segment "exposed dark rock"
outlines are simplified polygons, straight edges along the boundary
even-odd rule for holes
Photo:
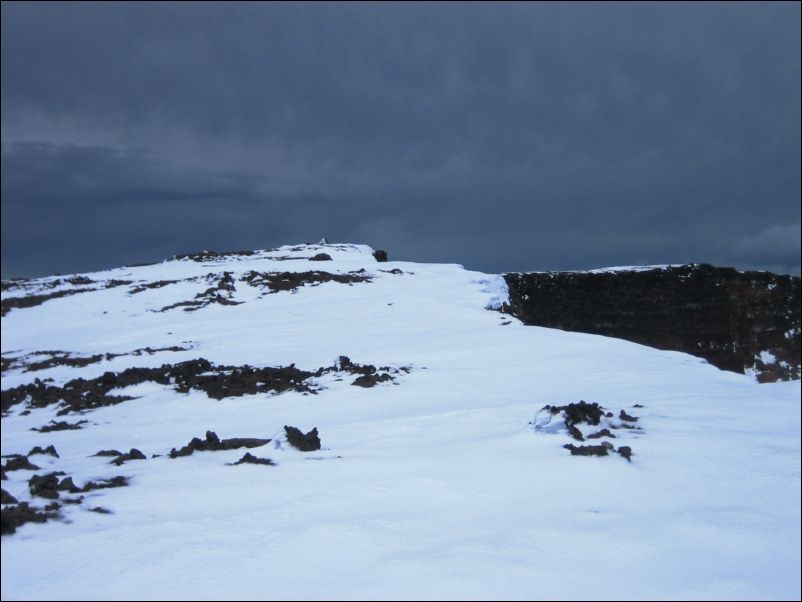
[[[102,479],[98,481],[90,481],[83,486],[79,491],[84,492],[100,489],[123,487],[128,485],[128,478],[123,476],[117,476],[110,479]]]
[[[78,276],[74,277],[65,279],[65,282],[76,286],[85,285],[95,284],[97,282],[85,276]]]
[[[119,286],[123,286],[132,284],[132,281],[128,280],[115,279],[111,279],[105,282],[105,288],[114,288]]]
[[[51,293],[27,295],[22,297],[13,297],[0,300],[0,316],[6,316],[12,309],[27,308],[37,306],[49,300],[95,290],[90,288],[84,288],[80,289],[69,289]]]
[[[109,510],[98,506],[99,507],[90,508],[89,511],[101,514],[112,514],[112,511]]]
[[[75,357],[68,352],[58,351],[36,351],[29,355],[51,355],[49,359],[33,362],[27,362],[19,361],[25,372],[36,371],[51,368],[57,366],[82,367],[94,363],[98,363],[104,359],[104,354],[99,354],[82,357]]]
[[[393,377],[386,373],[381,374],[369,374],[360,376],[352,382],[352,385],[359,386],[365,388],[372,387],[379,383],[384,382],[389,380],[393,380]]]
[[[580,430],[572,424],[567,427],[570,435],[575,439],[579,441],[584,441],[584,437]]]
[[[17,367],[17,358],[9,357],[0,357],[0,372],[5,372],[9,370]]]
[[[686,352],[703,358],[719,368],[743,373],[747,369],[757,371],[760,382],[795,379],[801,376],[802,336],[800,326],[800,277],[761,272],[740,272],[730,268],[717,268],[703,263],[647,270],[598,273],[575,272],[511,273],[504,275],[510,291],[510,305],[505,309],[527,324],[616,337],[659,348]],[[772,356],[774,360],[766,364],[762,358]]]
[[[310,378],[319,377],[328,372],[343,371],[355,374],[376,374],[376,366],[355,364],[343,355],[335,366],[319,369],[314,372],[301,370],[293,366],[256,368],[249,366],[216,366],[203,358],[172,364],[165,364],[157,368],[130,368],[118,373],[106,372],[100,377],[88,380],[81,378],[73,379],[61,387],[50,385],[38,378],[32,383],[1,391],[0,398],[3,414],[16,404],[27,401],[27,408],[39,408],[61,403],[60,415],[94,409],[134,399],[130,396],[110,395],[111,390],[147,382],[153,382],[172,387],[178,392],[185,393],[191,390],[201,390],[214,399],[270,392],[296,391],[302,393],[315,393],[316,388],[306,382]],[[65,422],[55,423],[37,430],[44,432],[69,428],[80,428],[81,421],[75,426]],[[389,380],[389,376],[381,375],[379,380]]]
[[[192,347],[171,346],[162,348],[155,348],[147,347],[124,353],[114,353],[96,354],[89,356],[78,356],[68,351],[35,351],[23,357],[11,358],[8,368],[22,368],[25,372],[38,371],[58,366],[81,367],[103,361],[109,361],[115,358],[130,355],[140,356],[145,353],[151,355],[159,352],[168,351],[172,352],[188,350]],[[47,355],[52,356],[47,359],[38,361],[27,361],[30,356],[44,356]]]
[[[3,467],[4,470],[9,472],[19,470],[39,470],[41,468],[31,463],[27,457],[22,455],[14,454],[8,458],[10,458]]]
[[[176,384],[176,389],[180,392],[184,392],[194,389],[202,390],[211,398],[220,400],[226,397],[249,395],[268,392],[282,392],[290,390],[309,393],[314,392],[312,388],[306,384],[305,380],[319,374],[303,371],[292,365],[285,367],[275,368],[271,367],[255,368],[248,366],[237,368],[218,369],[216,374],[209,375],[195,374],[189,376],[182,382]]]
[[[4,279],[0,281],[0,291],[5,292],[16,289],[21,288],[29,281],[25,278],[12,278],[10,279]]]
[[[598,445],[576,446],[572,444],[567,444],[563,446],[565,449],[569,449],[571,451],[571,455],[584,456],[607,456],[609,451],[614,447],[607,442],[602,442],[602,444]]]
[[[294,272],[264,272],[248,271],[241,279],[250,285],[259,288],[266,288],[271,294],[283,291],[293,291],[302,286],[315,286],[327,282],[333,282],[348,284],[367,282],[371,281],[371,276],[357,272],[351,272],[344,274],[336,274],[320,271]]]
[[[349,357],[345,356],[340,356],[335,364],[335,368],[339,371],[344,371],[353,374],[369,375],[376,373],[376,367],[369,364],[362,365],[351,361]]]
[[[56,488],[57,491],[66,491],[70,493],[79,493],[80,489],[75,485],[72,476],[67,476],[59,482]]]
[[[548,409],[553,414],[564,413],[564,420],[570,434],[576,439],[580,441],[584,440],[580,431],[575,425],[585,423],[592,425],[599,425],[601,419],[604,414],[604,409],[597,403],[589,403],[582,400],[577,403],[573,403],[562,406],[544,406],[544,410]]]
[[[138,285],[129,291],[129,294],[137,294],[149,289],[155,289],[159,288],[180,282],[180,280],[161,280],[148,283],[143,283]]]
[[[41,511],[31,507],[27,502],[23,502],[18,505],[3,508],[0,514],[0,533],[6,535],[15,533],[16,529],[25,524],[30,522],[43,523],[50,519],[60,518],[62,516],[56,511]]]
[[[80,430],[83,424],[87,424],[88,420],[81,420],[75,423],[69,423],[65,421],[52,421],[48,424],[38,428],[32,428],[31,430],[43,433],[56,431],[71,430]]]
[[[622,457],[626,458],[628,462],[631,462],[632,449],[628,446],[622,446],[618,448],[617,453],[619,453]]]
[[[251,464],[274,465],[276,464],[269,458],[259,458],[252,455],[248,452],[246,452],[241,459],[229,465],[238,465],[247,463]]]
[[[375,250],[373,253],[373,257],[375,258],[377,262],[387,262],[388,260],[388,255],[386,251],[382,250]]]
[[[612,429],[617,429],[638,430],[638,431],[642,430],[641,427],[635,425],[624,423],[621,424],[617,425],[610,425],[611,430]]]
[[[616,437],[609,429],[605,428],[597,432],[587,436],[588,439],[594,439],[604,437],[609,437],[614,438]]]
[[[332,258],[329,254],[325,253],[319,253],[308,259],[311,261],[330,261],[333,259]]]
[[[179,307],[183,307],[185,311],[195,311],[211,304],[230,305],[238,305],[243,302],[232,300],[232,295],[236,290],[233,277],[231,272],[225,272],[221,275],[209,274],[207,277],[213,285],[202,292],[197,294],[193,300],[175,303],[164,307],[159,311],[164,312]]]
[[[622,420],[628,422],[637,422],[638,418],[630,415],[627,413],[622,409],[620,412],[619,417]]]
[[[239,251],[229,251],[223,252],[205,251],[189,254],[178,254],[174,256],[173,260],[191,260],[197,262],[213,261],[229,259],[235,257],[245,257],[254,255],[256,252],[252,250],[241,250]]]
[[[97,452],[94,456],[104,457],[109,456],[119,456],[123,455],[121,451],[110,449],[112,450],[101,450]]]
[[[19,503],[17,499],[12,495],[4,489],[0,489],[0,504],[15,504]]]
[[[35,454],[50,455],[54,457],[59,458],[60,457],[55,448],[54,445],[50,445],[44,449],[39,446],[36,446],[29,451],[27,455],[30,456]]]
[[[400,269],[398,268],[394,268],[389,270],[385,270],[379,269],[378,271],[395,275],[403,275],[404,272]]]
[[[304,452],[320,450],[321,446],[321,442],[319,438],[317,428],[314,428],[304,435],[298,428],[285,425],[284,429],[286,433],[288,442],[294,447]]]
[[[185,446],[178,450],[174,448],[169,452],[169,457],[173,459],[180,457],[191,455],[194,451],[220,451],[243,448],[253,448],[265,445],[271,441],[271,439],[250,438],[233,438],[221,440],[215,432],[211,431],[207,431],[204,440],[195,437]]]
[[[44,475],[35,475],[31,477],[28,482],[31,495],[41,497],[48,499],[57,499],[59,496],[58,489],[59,481],[58,476],[64,474],[60,472],[55,472]]]
[[[135,448],[131,448],[131,450],[126,454],[122,454],[110,462],[119,466],[128,461],[135,460],[145,460],[146,456],[139,450]]]

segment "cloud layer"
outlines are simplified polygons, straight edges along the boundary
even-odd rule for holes
[[[86,270],[206,248],[257,248],[320,238],[368,243],[389,250],[394,258],[453,262],[488,271],[580,268],[616,264],[700,261],[799,273],[800,258],[800,9],[797,3],[723,4],[336,4],[2,3],[2,276]]]

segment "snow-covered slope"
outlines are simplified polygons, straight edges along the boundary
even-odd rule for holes
[[[30,478],[59,470],[58,483],[71,476],[75,492],[58,491],[61,518],[22,526],[2,539],[2,598],[11,599],[794,599],[800,598],[800,382],[758,385],[748,376],[718,370],[698,358],[605,337],[530,327],[491,309],[507,298],[502,277],[467,271],[460,266],[376,261],[370,248],[358,245],[302,245],[249,254],[196,256],[152,265],[4,285],[2,330],[3,384],[2,453],[26,455],[35,446],[54,446],[59,456],[29,455],[37,470],[8,470],[2,489],[40,509],[54,500],[31,495]],[[597,425],[577,424],[584,437],[607,426],[616,437],[578,442],[569,435],[564,412],[539,411],[546,405],[564,406],[584,399],[612,412]],[[264,446],[168,456],[208,430],[222,438],[271,438]],[[263,368],[294,365],[302,373],[282,392],[244,366]],[[304,453],[289,444],[284,425],[318,430],[323,449]],[[614,452],[602,458],[573,455],[563,445],[596,445],[607,440]],[[147,459],[114,464],[98,450],[141,450]],[[127,477],[128,486],[77,491],[117,476]],[[81,429],[38,432],[33,427],[82,421]],[[233,465],[246,451],[276,465]],[[161,378],[143,370],[168,364]],[[23,388],[38,379],[53,379],[35,390]],[[317,253],[328,253],[332,261],[309,261]],[[366,374],[372,387],[351,384]],[[613,450],[631,448],[631,461]],[[42,391],[54,386],[55,401]]]

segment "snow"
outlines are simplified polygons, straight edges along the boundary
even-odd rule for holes
[[[765,364],[768,365],[776,363],[776,358],[774,354],[766,350],[762,350],[759,355],[759,359]]]
[[[15,356],[40,350],[65,350],[81,356],[180,345],[188,351],[122,356],[80,368],[62,366],[36,372],[8,371],[3,375],[3,390],[44,377],[57,384],[136,366],[154,366],[202,357],[221,365],[296,366],[310,370],[332,365],[343,354],[360,363],[412,368],[391,381],[365,390],[331,373],[316,380],[324,389],[314,396],[291,392],[212,400],[199,390],[179,395],[169,386],[146,382],[123,391],[139,398],[77,416],[57,417],[53,406],[22,415],[18,405],[3,419],[2,454],[25,453],[35,445],[55,445],[61,457],[34,455],[31,460],[47,471],[63,470],[78,482],[121,475],[132,476],[130,487],[92,491],[84,505],[64,509],[67,521],[29,524],[2,538],[2,598],[21,599],[800,599],[800,382],[758,384],[749,376],[721,371],[697,358],[605,337],[528,326],[492,310],[507,299],[504,279],[450,265],[375,261],[369,246],[324,244],[295,246],[204,262],[185,260],[87,274],[91,279],[185,280],[132,295],[122,286],[53,299],[33,308],[14,309],[2,319],[2,351]],[[613,443],[633,447],[632,463],[621,457],[574,457],[561,446],[572,441],[558,422],[545,427],[540,407],[582,399],[637,415],[643,431],[626,431]],[[163,455],[212,429],[221,437],[271,437],[278,441],[250,452],[276,461],[277,466],[232,465],[246,450],[198,453],[173,460],[163,456],[116,466],[90,454],[110,448]],[[238,280],[247,270],[353,272],[364,268],[373,280],[349,285],[332,282],[269,295]],[[153,311],[190,298],[209,287],[205,275],[232,271],[239,305]],[[323,450],[305,453],[292,449],[283,438],[283,425],[319,429]],[[26,491],[31,471],[13,471],[2,487],[18,498],[45,505]],[[90,420],[83,430],[42,433],[29,430],[53,420]],[[329,253],[334,261],[308,262],[318,251]],[[109,516],[86,511],[96,505],[113,511]]]

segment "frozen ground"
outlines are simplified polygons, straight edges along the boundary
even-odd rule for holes
[[[34,446],[54,445],[61,457],[32,455],[39,474],[61,469],[78,483],[121,475],[131,477],[129,487],[92,491],[81,505],[61,507],[65,520],[26,525],[2,539],[2,599],[800,599],[800,381],[758,386],[749,376],[721,371],[694,357],[598,336],[523,326],[510,316],[487,310],[506,298],[503,279],[450,265],[376,262],[366,246],[285,247],[252,255],[180,261],[87,274],[92,283],[41,280],[4,292],[3,298],[88,288],[93,291],[50,299],[37,306],[11,309],[2,320],[2,358],[42,359],[34,351],[57,350],[80,356],[129,353],[81,367],[58,366],[31,373],[15,367],[3,373],[3,390],[48,377],[59,386],[78,376],[88,379],[136,366],[151,367],[202,357],[224,365],[326,367],[345,354],[357,363],[411,369],[369,389],[350,385],[354,377],[330,371],[315,380],[319,393],[256,394],[215,400],[198,390],[178,394],[172,387],[147,381],[124,392],[138,398],[78,415],[57,416],[55,405],[22,415],[23,404],[14,405],[2,422],[2,454],[25,454]],[[562,446],[573,441],[557,419],[537,430],[531,423],[542,406],[583,400],[635,415],[642,430],[616,430],[615,446],[631,446],[633,457],[574,457]],[[240,280],[248,272],[361,271],[373,280],[348,284],[332,282],[269,294]],[[274,442],[248,451],[277,464],[228,466],[246,450],[202,452],[173,460],[163,455],[209,430],[223,437],[271,437]],[[158,310],[202,294],[228,270],[236,287],[222,296],[239,304]],[[287,445],[282,426],[318,427],[324,449],[303,453]],[[49,500],[29,496],[30,470],[11,471],[2,487],[21,500],[43,507]],[[115,466],[92,454],[103,449],[141,449],[150,459]],[[83,429],[41,433],[29,430],[55,420],[89,420]],[[187,349],[130,355],[134,349],[174,347]],[[138,284],[179,281],[132,294]],[[309,262],[318,251],[330,253],[334,261]],[[104,288],[112,278],[132,283]],[[88,512],[99,505],[113,514]]]

